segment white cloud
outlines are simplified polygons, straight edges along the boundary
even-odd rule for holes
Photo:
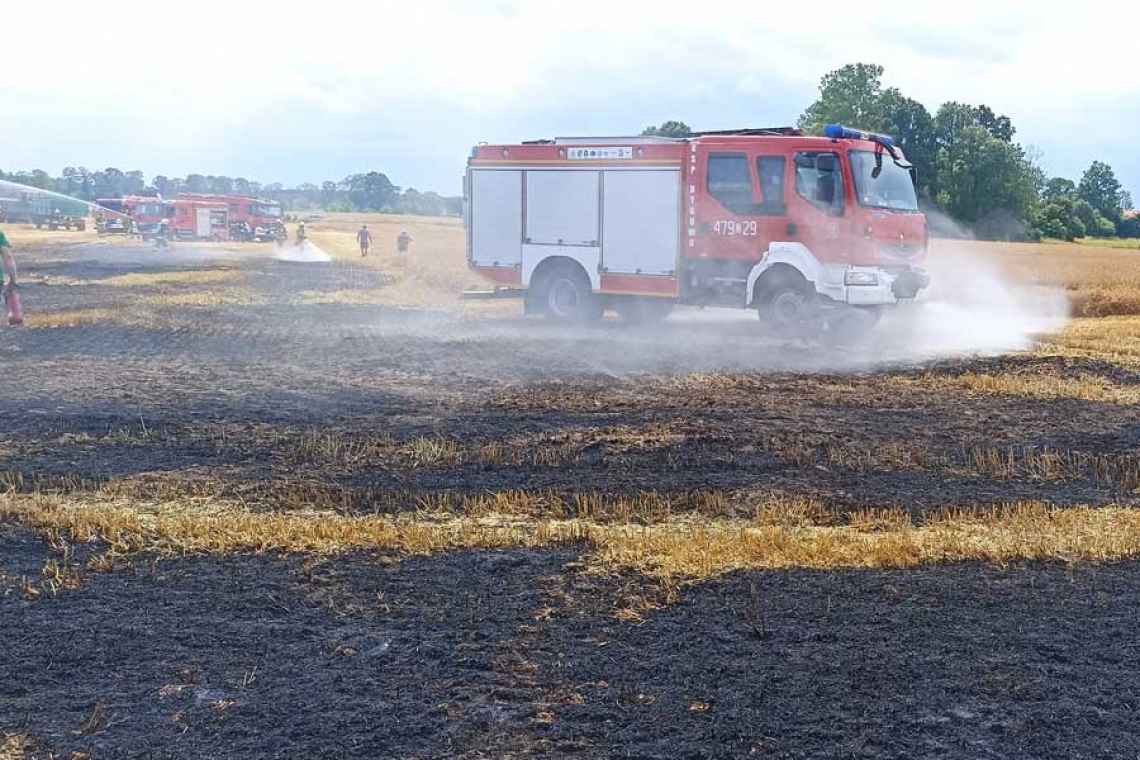
[[[371,159],[387,158],[413,176],[394,179],[420,185],[454,175],[468,144],[477,139],[511,139],[543,129],[574,131],[548,125],[552,115],[612,132],[673,114],[699,125],[735,126],[742,114],[789,124],[812,98],[820,75],[849,61],[872,61],[886,66],[886,81],[933,108],[945,100],[984,102],[1013,117],[1022,140],[1048,144],[1049,161],[1065,150],[1049,131],[1058,123],[1072,123],[1087,103],[1119,102],[1122,113],[1140,104],[1140,87],[1132,72],[1134,23],[1125,23],[1130,6],[990,2],[841,4],[766,4],[728,0],[714,4],[577,0],[573,3],[345,2],[288,5],[206,0],[171,9],[136,0],[121,0],[112,6],[82,2],[42,5],[21,2],[5,10],[5,59],[11,63],[5,82],[8,115],[0,123],[0,164],[57,168],[51,162],[122,163],[173,173],[200,166],[235,174],[274,168],[267,158],[246,153],[264,144],[283,154],[279,177],[288,181],[336,176],[314,164],[331,153],[321,140],[331,136],[365,142]],[[408,164],[407,155],[431,156],[438,148],[441,167]],[[700,113],[678,113],[671,108],[700,104]],[[511,134],[484,134],[489,125]],[[315,176],[293,176],[301,165]],[[212,165],[221,157],[234,166]]]

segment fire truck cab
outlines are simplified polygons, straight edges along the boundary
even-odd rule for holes
[[[891,138],[832,125],[824,137],[805,136],[790,128],[701,133],[689,138],[563,138],[511,145],[480,145],[472,150],[465,179],[467,254],[470,266],[505,291],[526,294],[527,310],[570,321],[596,320],[608,306],[634,321],[662,316],[675,304],[756,308],[764,320],[792,331],[809,324],[874,323],[882,308],[913,299],[930,281],[922,267],[928,245],[925,216],[919,212],[911,167]]]
[[[171,205],[160,197],[144,196],[127,196],[120,198],[112,198],[96,199],[95,203],[100,208],[96,212],[97,231],[101,234],[127,234],[132,232],[132,223],[135,230],[144,237],[152,236],[162,218],[167,218],[173,213]]]

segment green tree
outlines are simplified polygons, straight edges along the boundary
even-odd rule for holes
[[[89,175],[86,169],[81,167],[77,168],[68,166],[63,169],[61,175],[55,182],[57,190],[62,193],[87,200],[91,200],[90,193],[90,182]]]
[[[1096,218],[1099,212],[1090,204],[1082,198],[1076,198],[1072,205],[1072,214],[1081,221],[1088,230],[1094,226]]]
[[[1072,195],[1060,195],[1055,198],[1044,203],[1037,210],[1036,226],[1041,235],[1045,237],[1070,241],[1086,234],[1086,228],[1076,212],[1077,198]]]
[[[689,137],[692,133],[691,129],[685,122],[679,121],[672,120],[663,122],[660,126],[648,126],[640,133],[644,136],[654,136],[678,138]]]
[[[1084,238],[1087,234],[1087,228],[1083,222],[1078,218],[1074,216],[1070,218],[1068,227],[1069,233],[1068,240],[1072,240],[1080,238]]]
[[[1121,211],[1124,191],[1109,165],[1100,161],[1094,161],[1084,173],[1078,186],[1078,196],[1089,204],[1107,218],[1115,223],[1121,219]]]
[[[921,103],[904,95],[896,88],[882,89],[883,66],[856,62],[830,72],[821,79],[818,97],[798,119],[797,125],[807,133],[821,134],[826,124],[837,123],[859,129],[887,134],[894,138],[916,169],[919,187],[928,194],[934,194],[936,187],[935,161],[937,148],[933,117]]]
[[[95,172],[92,178],[94,186],[94,193],[97,198],[114,198],[121,197],[127,194],[127,179],[125,174],[120,170],[114,167],[109,167],[103,170]]]
[[[1097,212],[1095,216],[1093,226],[1089,227],[1089,233],[1095,237],[1104,238],[1113,237],[1116,233],[1116,224]]]
[[[1042,194],[1042,200],[1049,202],[1064,197],[1075,198],[1077,193],[1076,185],[1073,181],[1066,178],[1059,177],[1055,177],[1048,180]]]
[[[55,190],[55,182],[51,176],[44,171],[39,169],[31,171],[19,171],[5,175],[3,178],[13,182],[45,190]]]
[[[895,87],[882,92],[880,103],[884,121],[883,130],[896,140],[911,163],[915,166],[919,187],[932,196],[936,190],[936,162],[937,148],[934,129],[934,121],[929,112],[921,103],[904,96]]]
[[[141,193],[146,186],[145,175],[138,170],[124,172],[123,185],[122,189],[124,194],[131,195]]]
[[[825,74],[821,79],[818,99],[806,108],[796,124],[807,133],[821,134],[827,123],[839,123],[855,128],[879,132],[886,131],[887,125],[881,82],[884,67],[874,64],[857,63],[849,64]]]
[[[957,131],[949,145],[940,148],[937,161],[939,194],[936,201],[958,221],[974,223],[991,214],[1001,212],[1028,219],[1037,201],[1034,168],[1019,145],[1003,142],[978,125],[968,125]]]
[[[399,191],[382,172],[371,172],[352,175],[343,180],[347,190],[348,199],[356,210],[367,210],[376,211],[385,210],[393,206]]]
[[[1009,117],[1005,115],[997,116],[990,107],[983,104],[975,107],[976,123],[987,130],[993,136],[1005,142],[1011,142],[1015,130]]]
[[[977,126],[976,119],[976,113],[973,107],[967,104],[956,102],[948,102],[941,105],[935,115],[935,123],[936,141],[939,149],[953,149],[954,145],[962,131],[969,127]]]
[[[337,202],[339,197],[339,189],[337,183],[332,181],[324,181],[321,186],[321,190],[320,194],[322,207],[327,209]]]
[[[935,117],[937,140],[940,147],[951,147],[962,130],[971,126],[977,126],[983,128],[992,136],[1006,143],[1010,143],[1015,130],[1009,117],[1004,115],[997,116],[989,106],[984,105],[976,106],[953,101],[942,104]]]
[[[1061,240],[1071,240],[1072,238],[1067,221],[1057,207],[1050,206],[1043,209],[1041,217],[1036,222],[1037,229],[1043,237]]]
[[[184,191],[192,193],[205,193],[209,192],[209,184],[206,176],[199,174],[188,174],[184,182]]]
[[[207,183],[209,188],[209,192],[216,194],[232,194],[234,191],[234,183],[231,177],[225,176],[214,176],[212,175],[207,178]]]

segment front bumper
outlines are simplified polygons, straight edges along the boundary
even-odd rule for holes
[[[832,272],[832,293],[825,293],[835,300],[857,306],[891,305],[903,301],[913,300],[921,290],[928,286],[930,281],[929,275],[923,270],[918,268],[888,269],[877,267],[842,267],[836,272]]]

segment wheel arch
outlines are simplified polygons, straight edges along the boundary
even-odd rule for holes
[[[790,277],[796,277],[810,285],[813,289],[817,289],[821,271],[821,265],[808,248],[801,243],[773,242],[763,259],[753,267],[749,274],[746,287],[746,306],[754,305],[757,295],[774,282]]]
[[[532,272],[527,284],[528,288],[539,287],[544,280],[551,272],[564,267],[573,267],[580,271],[587,282],[591,283],[591,290],[593,290],[593,284],[588,271],[582,263],[571,257],[560,255],[553,255],[542,259]]]

